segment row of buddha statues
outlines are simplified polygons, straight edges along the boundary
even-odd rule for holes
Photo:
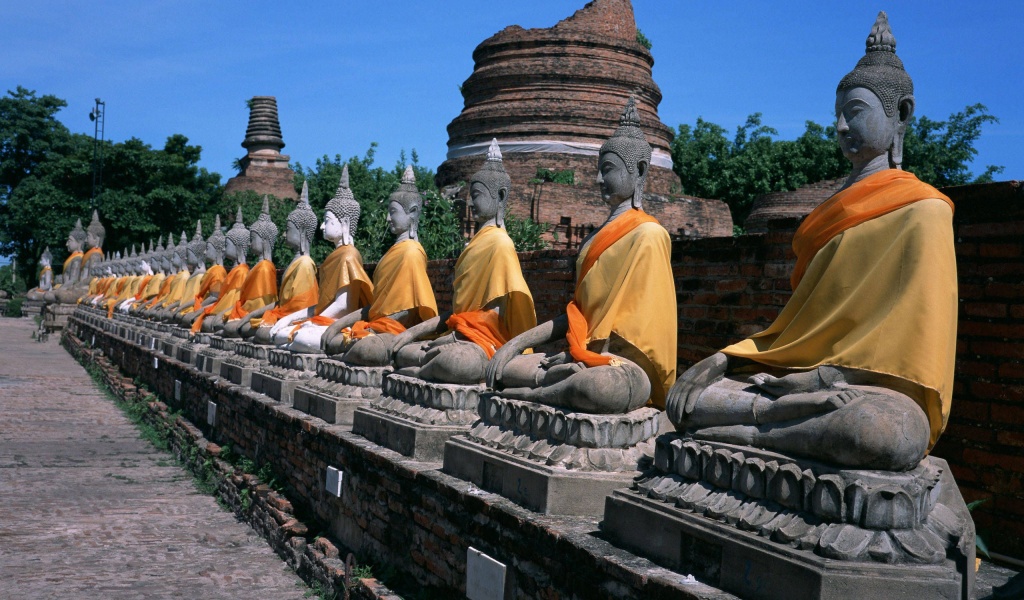
[[[843,188],[809,215],[794,234],[793,295],[770,328],[704,359],[677,376],[677,309],[669,233],[644,208],[644,188],[652,153],[632,98],[597,156],[601,197],[609,209],[608,219],[583,242],[576,262],[575,291],[563,314],[538,325],[531,292],[504,222],[512,188],[497,141],[493,141],[481,168],[468,180],[468,204],[479,227],[455,264],[451,307],[438,308],[427,270],[427,257],[417,237],[423,202],[410,167],[387,203],[387,225],[395,240],[368,277],[353,241],[361,210],[349,187],[347,166],[319,224],[304,183],[300,200],[288,216],[283,237],[295,254],[278,285],[271,253],[280,232],[270,217],[265,197],[261,215],[246,227],[240,208],[231,227],[222,232],[219,216],[210,236],[204,240],[199,223],[191,240],[184,233],[105,259],[101,250],[104,232],[96,213],[85,230],[78,222],[69,236],[62,286],[42,292],[48,302],[79,303],[220,336],[299,353],[324,354],[356,366],[392,366],[395,374],[443,384],[483,385],[502,397],[577,413],[624,414],[646,406],[664,410],[677,431],[692,438],[759,448],[851,468],[907,471],[925,457],[945,427],[952,392],[957,306],[951,200],[901,167],[904,134],[914,111],[913,85],[895,51],[895,41],[883,13],[869,36],[866,54],[836,88],[837,141],[853,169]],[[318,267],[309,255],[316,229],[336,248]],[[545,353],[530,350],[562,340],[567,351]]]

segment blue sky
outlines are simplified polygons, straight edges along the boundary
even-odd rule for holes
[[[0,2],[5,41],[0,60],[0,94],[19,85],[66,99],[69,105],[58,117],[73,131],[93,133],[88,114],[97,96],[107,102],[107,138],[119,141],[135,136],[159,148],[169,134],[182,133],[203,147],[202,166],[230,178],[232,160],[239,157],[248,115],[243,101],[256,94],[278,97],[286,154],[308,166],[323,154],[362,155],[373,141],[379,142],[378,164],[392,167],[402,149],[418,151],[421,164],[436,168],[445,158],[448,124],[463,108],[458,86],[471,74],[474,47],[507,25],[547,28],[584,5],[584,0],[551,0],[407,2],[335,2],[64,1]],[[979,101],[1001,120],[984,130],[974,171],[992,163],[1007,167],[1000,179],[1024,179],[1024,36],[1024,2],[807,2],[634,0],[637,24],[653,43],[654,77],[664,93],[659,115],[671,128],[701,116],[732,131],[755,111],[785,139],[798,136],[808,119],[827,124],[832,118],[835,85],[863,54],[864,42],[879,8],[888,11],[901,56],[916,84],[917,114],[939,119]]]

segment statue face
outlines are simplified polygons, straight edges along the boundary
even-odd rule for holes
[[[146,259],[142,259],[139,264],[140,264],[140,269],[143,273],[144,272],[151,270],[151,268],[147,260]]]
[[[402,235],[410,230],[414,221],[414,215],[407,211],[403,205],[398,202],[393,201],[388,204],[387,216],[390,232],[395,235]]]
[[[324,220],[320,227],[325,239],[333,243],[335,243],[342,239],[349,228],[348,218],[340,219],[331,211],[326,210]]]
[[[865,164],[878,157],[886,154],[893,143],[899,124],[898,113],[891,118],[886,115],[881,100],[872,92],[866,88],[858,87],[836,93],[836,125],[838,141],[844,156],[856,166]]]
[[[294,249],[300,249],[303,236],[302,232],[300,232],[296,224],[289,221],[286,226],[285,239],[287,244]]]
[[[237,248],[230,238],[227,238],[225,246],[225,253],[226,257],[232,260],[238,260]]]
[[[208,242],[206,244],[205,259],[212,261],[216,261],[218,257],[218,253],[212,243]]]
[[[98,237],[92,233],[87,231],[86,238],[86,243],[89,248],[94,248],[100,246],[100,241]]]
[[[66,247],[68,251],[72,253],[81,250],[81,245],[77,239],[74,236],[70,235],[69,236],[66,243]]]
[[[613,152],[605,152],[599,156],[598,165],[598,181],[601,192],[602,200],[612,206],[617,206],[623,202],[632,198],[635,190],[638,175],[629,172],[623,159]]]
[[[171,267],[177,270],[181,269],[182,263],[178,252],[174,252],[171,257]]]
[[[250,250],[257,255],[261,255],[264,250],[264,246],[263,239],[258,235],[254,232],[251,232],[250,237]]]
[[[480,182],[472,182],[470,190],[470,201],[469,206],[475,219],[478,223],[482,223],[493,218],[497,215],[500,203],[498,198],[493,197],[487,186]]]

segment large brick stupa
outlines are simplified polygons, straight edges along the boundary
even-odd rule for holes
[[[268,194],[281,198],[297,199],[293,181],[294,172],[289,168],[289,156],[280,153],[285,145],[283,140],[279,121],[277,104],[275,96],[255,96],[250,101],[250,114],[245,138],[241,145],[247,150],[247,155],[240,160],[241,170],[239,174],[228,181],[225,186],[225,194],[250,190],[261,194]]]
[[[671,233],[695,236],[732,235],[732,221],[727,207],[723,202],[677,196],[681,182],[672,169],[670,150],[673,130],[661,122],[657,110],[663,95],[652,77],[653,56],[639,41],[630,0],[594,0],[570,17],[547,29],[527,29],[511,25],[483,42],[474,50],[475,69],[461,88],[465,103],[461,114],[450,123],[447,159],[438,169],[436,181],[440,188],[467,180],[479,168],[492,138],[497,138],[513,185],[511,213],[551,224],[599,225],[607,214],[596,183],[598,149],[618,127],[619,116],[629,97],[634,95],[643,130],[654,151],[646,188],[649,197],[645,208],[661,220]],[[576,185],[538,182],[538,171],[560,172],[562,181],[569,170]]]

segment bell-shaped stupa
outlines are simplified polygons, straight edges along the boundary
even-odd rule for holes
[[[275,96],[255,96],[249,101],[250,113],[245,139],[241,144],[247,151],[247,155],[240,160],[241,173],[227,181],[224,193],[230,193],[249,190],[262,194],[269,194],[281,198],[296,199],[296,195],[293,184],[293,172],[288,166],[289,156],[281,154],[281,149],[285,146],[281,131],[276,100]]]

